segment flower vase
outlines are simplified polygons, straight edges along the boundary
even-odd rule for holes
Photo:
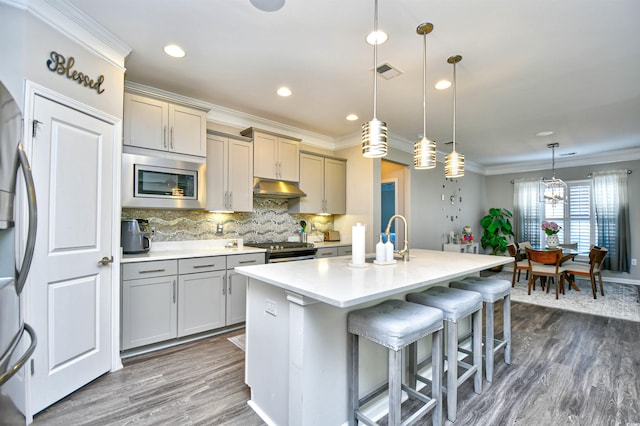
[[[558,246],[559,242],[559,240],[557,234],[550,234],[552,235],[547,235],[546,240],[546,246],[550,248],[554,248]]]

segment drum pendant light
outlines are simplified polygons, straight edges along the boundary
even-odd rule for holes
[[[367,122],[362,125],[362,156],[369,158],[377,158],[386,156],[387,152],[387,137],[388,131],[386,123],[377,119],[377,43],[374,43],[374,65],[373,69],[374,79],[373,106],[373,119]],[[378,0],[375,0],[374,23],[374,32],[378,33]]]
[[[456,63],[460,62],[462,58],[459,54],[448,58],[447,62],[453,65],[453,141],[452,152],[445,157],[445,178],[456,178],[464,176],[464,155],[456,152],[455,148],[456,140],[456,93],[457,89],[456,72]]]
[[[431,169],[436,166],[436,142],[428,139],[426,135],[426,124],[427,120],[426,105],[426,92],[427,88],[426,69],[427,62],[426,57],[427,52],[426,45],[426,35],[430,33],[433,29],[433,25],[430,23],[424,23],[417,26],[416,33],[423,36],[423,129],[422,138],[414,143],[414,168],[418,170]]]

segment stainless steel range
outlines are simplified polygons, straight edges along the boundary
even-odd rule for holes
[[[250,242],[245,242],[244,245],[247,246],[266,249],[266,263],[273,263],[294,261],[310,259],[316,259],[317,248],[312,243],[292,242],[268,242],[264,243]]]

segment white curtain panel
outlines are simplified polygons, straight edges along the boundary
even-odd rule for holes
[[[517,242],[530,241],[534,247],[541,245],[540,236],[540,226],[542,219],[542,212],[540,208],[539,194],[540,188],[540,179],[514,179],[514,217],[515,237]]]

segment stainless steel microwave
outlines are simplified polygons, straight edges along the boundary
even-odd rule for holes
[[[125,151],[122,158],[122,207],[129,208],[200,209],[205,209],[205,164],[167,158],[127,153]]]

